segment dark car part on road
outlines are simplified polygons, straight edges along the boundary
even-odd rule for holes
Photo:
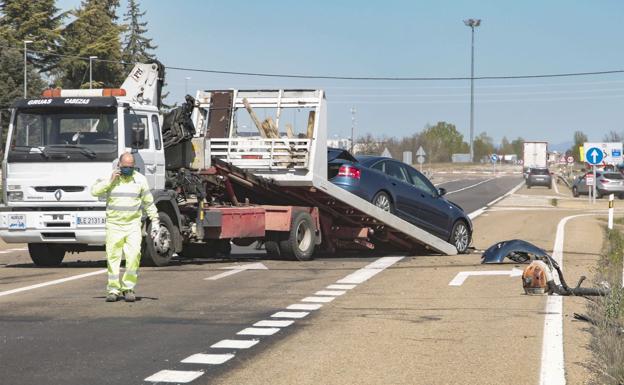
[[[499,242],[488,248],[483,254],[482,259],[482,263],[503,263],[506,257],[517,263],[525,263],[532,260],[530,265],[523,271],[523,286],[527,294],[555,294],[569,296],[604,296],[610,293],[610,288],[586,288],[580,287],[586,277],[582,275],[574,289],[568,286],[558,263],[547,253],[542,249],[526,241],[516,239]],[[559,280],[560,284],[555,283],[555,271]]]

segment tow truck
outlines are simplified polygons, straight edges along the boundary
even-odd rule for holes
[[[105,249],[106,200],[91,196],[90,189],[97,178],[109,176],[120,154],[128,150],[134,154],[137,170],[147,177],[159,213],[161,229],[157,242],[150,240],[151,222],[144,221],[143,264],[165,266],[176,256],[210,257],[218,253],[229,255],[232,244],[243,246],[259,241],[273,257],[307,261],[317,253],[332,253],[344,249],[412,251],[426,249],[443,254],[456,254],[454,246],[327,181],[326,104],[324,90],[200,90],[180,107],[165,112],[161,103],[161,92],[165,74],[164,65],[155,63],[137,63],[119,89],[46,89],[41,97],[17,100],[12,106],[7,139],[2,163],[3,205],[0,212],[0,236],[6,243],[27,243],[31,259],[37,266],[58,266],[67,253]]]

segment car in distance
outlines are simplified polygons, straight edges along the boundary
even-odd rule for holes
[[[530,168],[528,175],[526,179],[526,185],[528,189],[534,186],[541,186],[548,187],[550,190],[552,187],[552,176],[548,168]]]
[[[605,195],[614,194],[621,199],[624,199],[624,177],[620,172],[606,171],[596,171],[596,197],[600,198]],[[578,197],[580,195],[588,195],[590,187],[586,185],[587,174],[576,177],[572,186],[572,192],[574,197]]]
[[[422,174],[407,164],[386,157],[374,156],[354,156],[345,150],[328,148],[328,180],[338,186],[409,222],[454,245],[460,253],[465,253],[470,245],[473,231],[472,223],[462,208],[443,197],[446,192],[443,188],[438,189]]]

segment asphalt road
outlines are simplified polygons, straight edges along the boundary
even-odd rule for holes
[[[321,313],[310,310],[288,310],[289,305],[308,305],[316,303],[314,299],[302,300],[344,280],[356,282],[383,270],[377,266],[364,268],[378,259],[380,255],[345,254],[303,263],[264,259],[264,254],[248,249],[237,249],[235,260],[179,261],[166,268],[141,268],[138,290],[139,301],[133,304],[104,302],[105,275],[102,270],[105,266],[104,253],[68,255],[62,267],[50,269],[33,267],[23,245],[7,245],[2,242],[0,254],[0,382],[10,384],[141,384],[147,378],[165,369],[202,375],[193,383],[210,383],[239,370],[259,358],[275,344],[289,339],[292,333],[297,334],[298,324],[268,330],[277,333],[269,338],[253,333],[268,333],[265,326],[289,323],[296,316],[306,317],[304,322],[311,323]],[[522,179],[518,176],[505,176],[497,178],[472,176],[464,180],[450,181],[439,186],[448,189],[447,197],[464,208],[466,212],[478,210],[515,187]],[[249,270],[214,280],[205,279],[227,271],[221,268],[234,266],[235,262],[241,264],[261,262],[269,270]],[[248,349],[210,347],[215,344],[229,339],[261,341]],[[210,354],[194,358],[210,362],[229,359],[225,364],[180,363],[184,359],[198,353]],[[91,275],[45,287],[33,288],[29,286],[86,274]],[[263,328],[246,330],[262,320],[280,321],[258,324]],[[340,290],[355,300],[358,292],[350,293],[343,286]],[[276,312],[299,312],[272,317]],[[305,362],[306,357],[290,357]],[[385,259],[388,265],[397,261]],[[330,307],[324,315],[332,315]]]

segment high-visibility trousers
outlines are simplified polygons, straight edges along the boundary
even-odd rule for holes
[[[107,289],[108,293],[120,294],[125,291],[134,290],[137,282],[139,264],[140,266],[142,233],[140,221],[139,223],[125,226],[116,226],[109,224],[106,229],[106,249],[108,273],[108,280]],[[120,282],[120,268],[122,257],[126,259],[125,270]]]

